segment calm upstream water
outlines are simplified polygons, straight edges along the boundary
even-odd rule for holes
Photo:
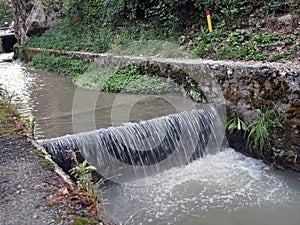
[[[122,184],[109,184],[102,191],[102,197],[105,201],[103,209],[108,216],[118,223],[123,224],[171,224],[236,225],[241,224],[300,225],[300,174],[275,170],[254,159],[245,157],[231,149],[226,149],[214,155],[209,155],[183,167],[170,169],[154,176]],[[36,117],[36,135],[38,139],[51,138],[73,133],[75,123],[75,131],[86,131],[95,128],[104,128],[118,125],[130,121],[139,121],[178,112],[178,108],[174,107],[178,101],[186,101],[179,95],[168,95],[160,97],[150,96],[119,95],[80,89],[75,87],[69,78],[53,73],[27,70],[20,62],[0,62],[0,82],[6,86],[13,98],[13,102],[19,105],[20,111],[25,118]],[[1,54],[0,60],[11,58],[12,54]],[[89,119],[91,115],[94,120]]]

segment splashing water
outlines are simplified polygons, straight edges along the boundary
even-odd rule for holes
[[[171,115],[137,123],[129,123],[124,126],[98,130],[46,140],[43,144],[54,158],[58,159],[63,159],[67,158],[65,150],[72,149],[79,150],[82,156],[97,168],[98,173],[117,182],[124,182],[131,180],[156,174],[170,168],[184,165],[196,158],[201,157],[209,152],[212,153],[219,151],[224,139],[223,124],[216,110],[212,107],[207,107],[202,109]],[[61,164],[66,164],[64,160]]]
[[[260,161],[243,156],[232,149],[226,149],[214,155],[209,155],[194,161],[187,166],[176,167],[153,176],[123,184],[111,184],[102,191],[102,198],[108,200],[104,207],[104,212],[110,217],[121,224],[127,221],[131,224],[242,224],[246,221],[250,224],[298,224],[300,218],[299,212],[299,191],[295,193],[294,187],[273,170]]]

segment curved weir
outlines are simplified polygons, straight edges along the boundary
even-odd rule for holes
[[[224,134],[223,124],[216,110],[212,107],[206,107],[206,108],[175,114],[137,123],[129,123],[123,126],[103,129],[55,138],[42,141],[41,143],[52,156],[52,157],[64,170],[68,171],[71,167],[71,161],[68,156],[67,150],[71,149],[77,151],[78,160],[88,159],[89,163],[96,167],[99,174],[108,178],[112,178],[118,182],[123,182],[156,174],[164,170],[174,167],[184,165],[196,158],[199,158],[208,153],[213,153],[218,151],[223,142]]]

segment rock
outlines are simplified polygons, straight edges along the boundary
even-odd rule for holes
[[[16,36],[19,43],[23,43],[26,39],[32,35],[40,33],[50,28],[55,24],[57,16],[57,11],[64,6],[60,3],[53,3],[53,5],[45,7],[41,0],[28,1],[26,0],[12,0],[13,17],[14,17]]]
[[[292,22],[293,18],[291,14],[287,14],[283,16],[282,16],[277,19],[279,23],[288,25],[289,24]]]

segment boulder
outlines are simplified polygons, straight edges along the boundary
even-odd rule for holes
[[[18,41],[20,43],[24,42],[26,39],[32,35],[41,33],[50,28],[54,26],[57,16],[57,12],[59,8],[62,8],[62,3],[53,3],[56,5],[50,5],[44,6],[41,0],[27,1],[29,0],[12,0],[12,8],[15,25],[15,30]]]

